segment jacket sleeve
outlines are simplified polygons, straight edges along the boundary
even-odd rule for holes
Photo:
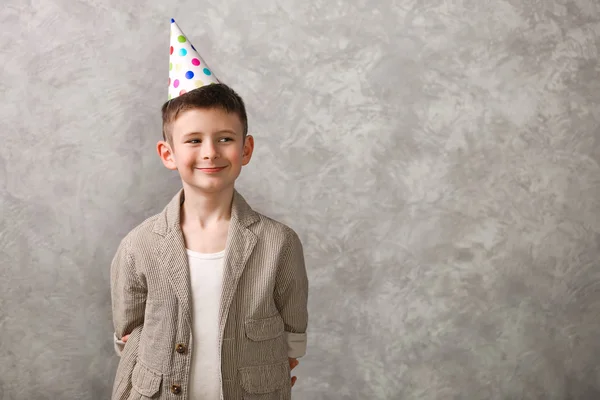
[[[294,231],[288,229],[276,280],[274,297],[277,308],[284,321],[285,334],[288,345],[288,358],[299,358],[306,354],[307,337],[306,332],[308,321],[307,301],[308,297],[308,281],[303,252],[303,247],[300,240]]]
[[[139,277],[136,271],[135,263],[128,238],[127,237],[121,241],[111,264],[111,294],[114,334],[113,339],[116,353],[120,356],[124,347],[124,343],[120,340],[124,335],[129,334],[137,327],[143,325],[144,319],[147,290],[146,286]]]

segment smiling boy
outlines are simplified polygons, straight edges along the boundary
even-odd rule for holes
[[[249,133],[244,101],[228,86],[218,82],[172,19],[171,52],[193,57],[177,61],[205,69],[184,71],[186,78],[204,73],[207,85],[189,82],[188,91],[174,72],[170,79],[171,98],[163,107],[163,140],[157,144],[157,152],[166,168],[178,171],[183,187],[160,213],[149,218],[130,232],[121,242],[111,265],[111,288],[116,345],[120,360],[114,384],[112,399],[159,399],[222,400],[235,399],[278,400],[290,399],[295,377],[290,378],[290,371],[306,352],[308,282],[301,243],[296,233],[290,228],[253,210],[234,187],[243,167],[250,162],[255,141]]]

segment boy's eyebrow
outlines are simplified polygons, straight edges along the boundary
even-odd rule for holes
[[[235,135],[237,135],[237,133],[235,131],[227,129],[223,129],[225,130],[220,130],[213,133],[216,134],[220,134],[227,133]],[[199,131],[193,131],[191,132],[186,133],[181,137],[184,138],[184,139],[190,136],[196,135],[199,134],[203,134],[203,132]]]

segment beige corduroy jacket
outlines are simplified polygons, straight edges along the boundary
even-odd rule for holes
[[[225,263],[220,313],[220,339],[222,400],[287,400],[291,398],[289,357],[302,357],[306,350],[308,282],[301,241],[292,229],[252,210],[241,195],[235,190],[225,256]],[[112,393],[112,400],[153,399],[188,400],[188,384],[192,347],[192,324],[190,276],[185,245],[180,225],[180,208],[185,196],[182,188],[162,212],[149,218],[131,231],[121,242],[111,265],[111,289],[115,347],[120,357]],[[126,334],[131,334],[126,344],[119,340]]]

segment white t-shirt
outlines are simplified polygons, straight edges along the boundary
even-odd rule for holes
[[[188,249],[187,252],[190,270],[193,320],[193,346],[191,364],[189,395],[189,400],[220,400],[221,392],[221,385],[220,381],[221,367],[219,348],[219,310],[222,290],[224,259],[225,251],[209,254],[195,252]]]

